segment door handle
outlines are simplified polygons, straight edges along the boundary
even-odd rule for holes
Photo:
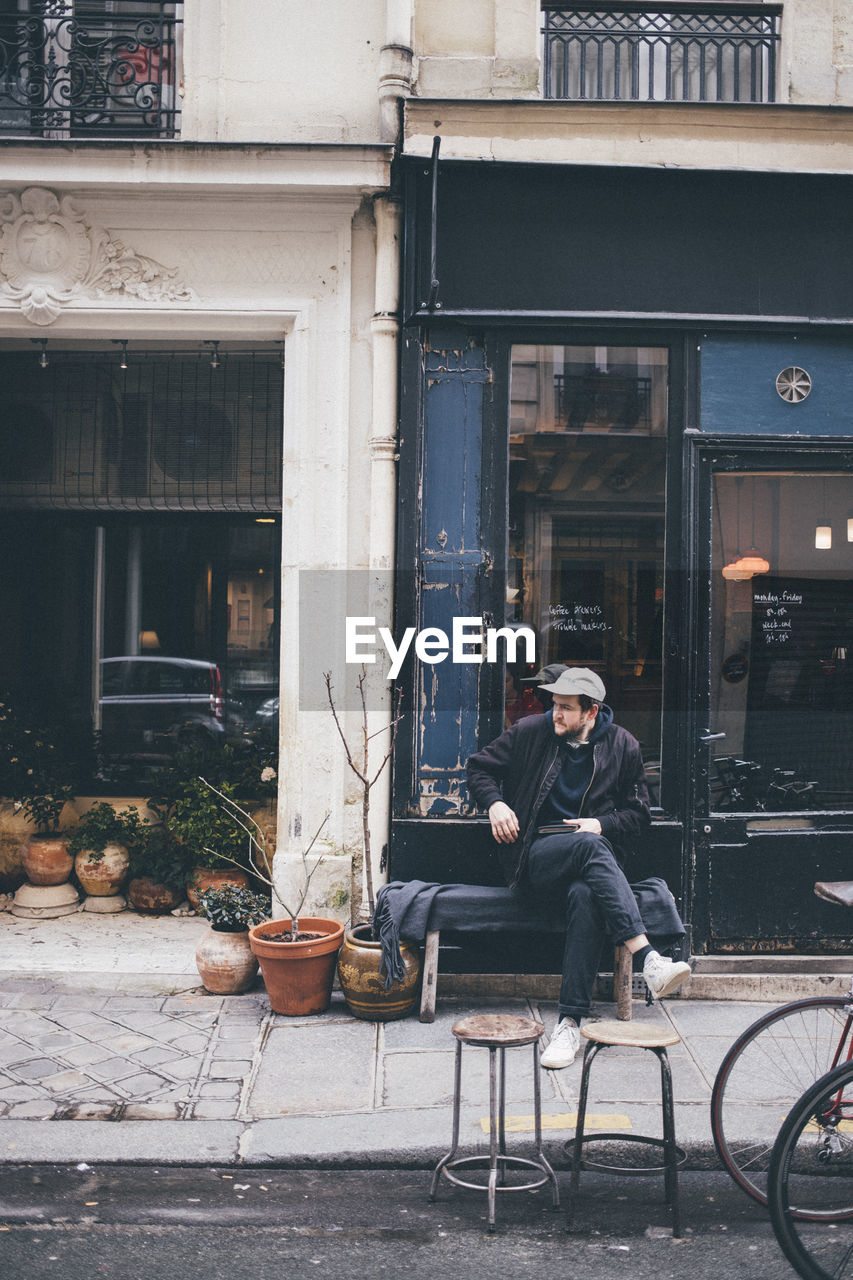
[[[700,732],[699,740],[701,743],[706,744],[718,740],[724,739],[726,736],[726,732],[719,732],[713,733],[710,729],[706,729]]]

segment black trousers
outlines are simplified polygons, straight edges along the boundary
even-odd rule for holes
[[[526,873],[528,885],[535,895],[553,906],[556,897],[565,895],[567,925],[562,966],[562,978],[559,1002],[559,1017],[569,1017],[578,1021],[589,1013],[591,997],[604,944],[608,938],[616,945],[646,932],[634,895],[608,841],[603,836],[582,832],[566,832],[538,837],[530,847]]]

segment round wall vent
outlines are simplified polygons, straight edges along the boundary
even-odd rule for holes
[[[780,372],[776,380],[776,389],[780,397],[788,403],[799,403],[809,396],[812,389],[812,379],[807,371],[797,366],[790,366]]]

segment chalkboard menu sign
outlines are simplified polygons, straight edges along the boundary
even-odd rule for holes
[[[828,677],[829,661],[833,654],[849,645],[853,623],[853,597],[849,581],[822,578],[798,579],[762,577],[752,580],[752,622],[750,710],[758,710],[769,700],[783,703],[824,704],[839,692]]]
[[[798,618],[802,621],[804,600],[804,591],[788,588],[764,588],[753,590],[753,627],[759,645],[782,647],[788,644],[795,633]]]

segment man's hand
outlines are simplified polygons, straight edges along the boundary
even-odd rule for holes
[[[601,822],[596,818],[581,818],[571,820],[572,828],[577,831],[586,832],[594,834],[601,834]]]
[[[504,801],[496,801],[489,808],[488,812],[493,836],[499,843],[513,843],[519,836],[519,823],[515,813]]]

